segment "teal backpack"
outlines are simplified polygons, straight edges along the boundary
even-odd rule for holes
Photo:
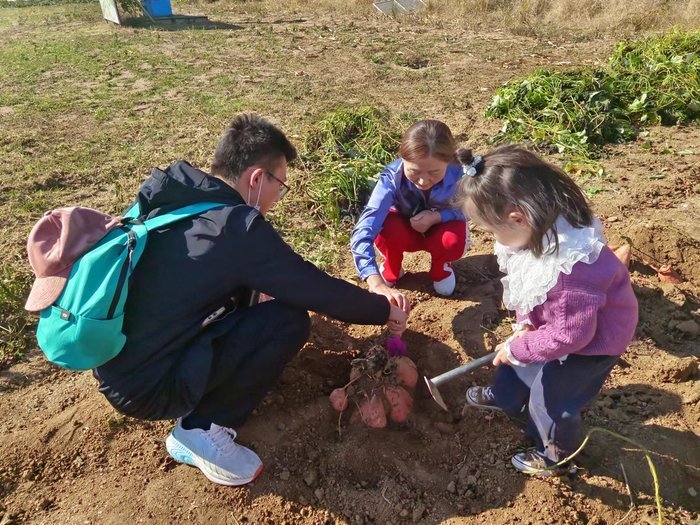
[[[124,346],[126,338],[122,331],[124,308],[126,302],[130,277],[145,248],[149,231],[156,229],[225,204],[217,203],[199,203],[187,206],[144,221],[139,220],[140,208],[137,202],[123,216],[122,225],[108,232],[97,244],[75,261],[62,293],[53,305],[41,311],[37,329],[37,339],[40,347],[50,362],[72,370],[87,370],[100,366],[116,356]]]

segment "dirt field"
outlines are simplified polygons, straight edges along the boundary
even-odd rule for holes
[[[211,484],[195,469],[173,463],[163,445],[172,422],[148,423],[122,418],[100,397],[90,373],[70,373],[48,365],[37,351],[0,373],[0,523],[91,524],[158,523],[293,524],[611,524],[657,524],[652,481],[643,453],[602,433],[594,435],[579,461],[584,470],[576,479],[533,480],[513,472],[509,457],[526,444],[518,430],[504,418],[465,408],[463,392],[471,384],[487,384],[494,371],[485,368],[442,388],[450,412],[443,412],[422,389],[417,391],[414,412],[406,425],[379,431],[343,424],[341,435],[327,395],[347,381],[350,359],[386,337],[379,328],[349,326],[315,315],[310,340],[239,436],[263,458],[266,468],[254,485],[231,489]],[[92,85],[75,69],[47,65],[29,92],[24,78],[13,70],[0,102],[0,148],[9,166],[0,181],[3,228],[3,266],[19,269],[26,233],[45,208],[78,203],[116,212],[127,202],[151,165],[163,165],[183,156],[205,168],[227,115],[244,108],[267,114],[298,139],[325,112],[341,104],[371,103],[393,111],[443,119],[464,142],[482,151],[500,123],[482,118],[485,105],[501,82],[543,66],[590,65],[605,61],[615,44],[615,35],[551,39],[523,36],[427,17],[399,24],[367,12],[318,13],[304,6],[282,11],[252,3],[188,7],[188,11],[206,13],[222,27],[205,31],[147,31],[105,25],[94,6],[51,7],[0,14],[0,45],[10,50],[52,44],[58,37],[115,46],[114,57],[98,63]],[[641,305],[637,338],[584,418],[586,428],[601,427],[623,434],[650,449],[659,477],[665,523],[697,524],[700,517],[700,389],[697,383],[700,310],[700,130],[696,127],[652,128],[639,142],[607,148],[606,178],[581,180],[606,228],[611,243],[633,243],[632,279]],[[435,298],[427,276],[428,260],[420,255],[409,257],[402,286],[415,307],[405,339],[421,374],[432,376],[486,353],[507,335],[508,320],[500,305],[500,285],[488,237],[473,231],[475,248],[455,265],[459,285],[453,298]],[[44,111],[17,101],[18,94],[49,99],[53,89],[72,93]],[[155,77],[187,60],[186,82],[160,86]],[[96,114],[103,82],[111,82],[113,111],[104,118]],[[669,264],[684,278],[681,284],[662,283],[651,266]],[[149,39],[149,54],[166,58],[157,66],[139,62],[139,39]],[[335,275],[355,279],[347,254],[330,269]],[[222,98],[201,106],[189,93],[199,90]],[[631,506],[620,465],[626,472],[636,507]],[[112,56],[96,48],[84,49],[87,56]],[[289,230],[310,220],[295,214]],[[174,101],[193,110],[173,110]]]

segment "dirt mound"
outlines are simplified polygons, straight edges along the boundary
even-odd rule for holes
[[[339,433],[338,418],[328,402],[328,393],[347,382],[350,360],[386,337],[375,328],[352,327],[314,315],[312,339],[286,370],[277,389],[266,398],[239,436],[258,451],[267,466],[261,478],[249,487],[232,489],[210,485],[196,469],[174,464],[162,445],[171,423],[141,422],[121,417],[101,398],[89,373],[75,374],[55,369],[38,356],[1,373],[0,412],[15,415],[0,422],[0,492],[6,523],[216,522],[223,523],[394,523],[515,523],[516,517],[548,523],[613,523],[627,513],[627,496],[619,464],[621,459],[632,481],[638,504],[631,523],[653,521],[652,483],[642,458],[609,438],[595,437],[580,462],[587,469],[578,479],[535,480],[516,475],[509,465],[510,456],[526,443],[516,426],[500,416],[465,408],[462,396],[467,385],[487,382],[493,373],[485,368],[441,388],[450,410],[440,410],[424,389],[418,388],[413,412],[406,423],[379,430],[344,423]],[[700,483],[696,467],[700,461],[695,432],[700,415],[691,362],[680,343],[671,340],[667,351],[645,341],[636,342],[585,419],[587,423],[617,430],[662,454],[653,456],[660,474],[667,523],[681,523],[692,516],[694,500],[689,490]],[[409,257],[404,285],[416,309],[405,340],[421,374],[434,375],[489,351],[509,322],[499,309],[500,288],[489,256],[473,255],[456,264],[462,292],[451,300],[432,296],[424,257]]]
[[[642,261],[649,262],[656,266],[670,265],[686,279],[700,285],[700,242],[682,231],[669,226],[651,223],[647,221],[633,224],[627,227],[626,234],[632,245],[634,254]]]

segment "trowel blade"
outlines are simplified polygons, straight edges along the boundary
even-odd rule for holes
[[[431,395],[437,404],[447,412],[448,409],[436,385],[426,376],[424,376],[424,379]]]

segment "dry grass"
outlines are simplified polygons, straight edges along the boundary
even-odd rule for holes
[[[700,26],[700,0],[587,0],[424,0],[428,9],[403,18],[403,23],[408,23],[411,18],[428,18],[444,24],[461,26],[466,29],[483,30],[505,29],[516,34],[546,36],[597,35],[610,34],[630,36],[639,31],[659,31],[675,27],[692,29]],[[375,16],[377,12],[372,5],[372,0],[315,0],[312,9],[340,16]],[[261,12],[299,10],[309,10],[309,2],[304,0],[263,0],[253,3]],[[224,5],[234,3],[222,0],[217,4]]]

